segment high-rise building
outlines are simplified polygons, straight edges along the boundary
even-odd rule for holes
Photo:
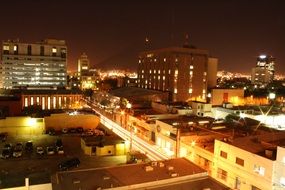
[[[1,77],[1,87],[7,89],[17,88],[24,87],[34,87],[38,88],[47,87],[65,87],[67,82],[66,76],[67,60],[67,48],[64,40],[46,39],[41,42],[37,43],[23,43],[18,40],[12,41],[9,40],[2,43],[2,52]]]
[[[90,62],[87,55],[84,53],[83,53],[78,60],[78,74],[79,78],[82,76],[87,75],[89,71],[90,67]]]
[[[171,100],[175,101],[202,100],[206,100],[207,88],[207,84],[208,80],[215,81],[216,78],[216,69],[214,67],[217,63],[217,59],[211,59],[207,50],[198,49],[187,46],[182,47],[175,47],[167,48],[144,52],[139,53],[138,72],[138,87],[143,88],[165,91],[169,91],[172,96]],[[214,77],[215,79],[209,79],[208,71],[208,65],[214,62],[210,77]]]
[[[97,71],[93,69],[90,68],[90,61],[85,53],[83,53],[78,60],[78,78],[80,82],[80,88],[83,89],[97,89],[97,87],[96,85],[98,82],[99,77]]]
[[[258,85],[265,85],[272,81],[274,78],[275,68],[275,58],[271,57],[273,56],[264,55],[260,55],[257,59],[256,67],[252,69],[252,83]]]

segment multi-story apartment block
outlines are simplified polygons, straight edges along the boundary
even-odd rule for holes
[[[205,100],[206,99],[208,75],[208,66],[209,62],[212,62],[211,68],[214,68],[217,62],[217,59],[210,60],[209,54],[207,50],[203,50],[194,48],[186,47],[170,47],[172,48],[167,48],[144,52],[141,52],[139,56],[138,69],[138,87],[142,88],[158,90],[165,91],[169,91],[172,96],[171,101],[187,101],[193,99]],[[216,74],[211,74],[211,76],[216,78]],[[211,81],[215,81],[212,78]]]
[[[7,40],[2,43],[2,53],[1,76],[1,87],[7,89],[17,88],[24,87],[65,87],[67,81],[66,77],[67,59],[67,48],[64,40],[48,39],[38,43],[23,43],[18,40],[14,41]]]

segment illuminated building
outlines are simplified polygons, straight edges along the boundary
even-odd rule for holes
[[[258,85],[263,85],[267,84],[273,80],[274,78],[275,68],[275,58],[274,58],[271,56],[264,55],[260,55],[257,59],[256,67],[252,69],[252,83]]]
[[[1,74],[2,82],[1,87],[7,89],[23,87],[65,87],[67,82],[66,76],[67,58],[67,48],[64,40],[47,39],[43,41],[38,43],[27,43],[19,42],[19,40],[13,41],[8,40],[2,43],[2,69]]]
[[[206,99],[208,79],[211,83],[211,86],[215,86],[216,74],[217,59],[212,59],[210,58],[207,50],[198,49],[184,46],[185,47],[174,47],[154,50],[152,51],[142,52],[139,54],[138,73],[138,87],[142,88],[165,91],[169,91],[172,96],[171,101],[186,101],[193,99],[205,100]],[[208,72],[213,72],[209,76]],[[211,71],[207,70],[211,68]]]
[[[84,53],[83,53],[78,60],[78,75],[79,77],[87,75],[89,71],[90,67],[90,62],[86,54]]]
[[[96,81],[98,81],[99,77],[97,73],[96,75],[96,71],[92,70],[90,67],[90,61],[85,53],[83,53],[78,60],[78,78],[80,82],[80,85],[81,89],[96,89]]]
[[[74,90],[69,90],[62,89],[58,90],[23,90],[20,92],[22,101],[21,100],[22,105],[22,109],[29,106],[38,105],[40,106],[42,110],[63,109],[79,109],[80,107],[80,101],[82,98],[82,94],[80,91]]]

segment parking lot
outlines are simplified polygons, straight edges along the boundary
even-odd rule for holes
[[[7,143],[11,143],[14,145],[20,141],[24,146],[27,141],[33,141],[33,152],[27,152],[24,150],[22,156],[17,158],[12,157],[5,159],[0,159],[0,188],[4,188],[11,187],[20,186],[24,185],[24,178],[29,176],[31,184],[46,183],[50,182],[50,176],[55,173],[58,169],[58,164],[63,161],[69,158],[75,157],[79,158],[80,162],[81,162],[78,168],[74,168],[74,170],[99,167],[112,166],[126,163],[126,156],[110,156],[106,157],[88,156],[83,154],[80,147],[80,134],[65,134],[53,136],[42,134],[44,135],[30,136],[8,136],[5,142],[1,142],[0,147],[1,153],[3,146]],[[51,146],[55,146],[56,139],[61,139],[63,144],[64,154],[59,154],[47,155],[46,147]],[[41,146],[45,151],[44,155],[40,155],[36,153],[36,146]]]

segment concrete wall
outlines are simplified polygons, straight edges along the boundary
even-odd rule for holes
[[[61,130],[63,128],[72,128],[81,127],[85,129],[94,128],[96,128],[98,125],[100,121],[100,119],[98,116],[94,115],[77,115],[59,114],[52,114],[51,116],[43,118],[45,119],[45,127],[47,128],[51,127],[57,130]]]
[[[0,132],[6,132],[10,135],[39,135],[43,133],[45,124],[44,125],[44,120],[41,118],[21,117],[8,117],[4,119],[1,119],[0,122]]]
[[[229,102],[234,104],[235,105],[239,105],[239,103],[243,103],[244,94],[244,90],[242,89],[212,89],[211,96],[211,104],[214,105],[221,105],[225,102]]]

